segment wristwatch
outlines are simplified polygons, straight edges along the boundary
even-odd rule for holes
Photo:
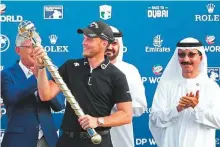
[[[101,118],[97,118],[97,122],[99,126],[105,125],[104,124],[104,118],[100,117]]]

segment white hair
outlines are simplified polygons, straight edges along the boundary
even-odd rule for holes
[[[22,44],[27,40],[31,40],[19,34],[17,34],[16,39],[16,47],[21,46],[22,46]],[[41,45],[41,39],[38,33],[34,33],[34,37]]]

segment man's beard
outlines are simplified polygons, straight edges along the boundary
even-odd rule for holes
[[[115,60],[117,57],[119,53],[119,49],[116,53],[114,50],[107,49],[105,55],[107,55],[110,61]],[[114,55],[108,55],[107,51],[108,52],[110,52]]]

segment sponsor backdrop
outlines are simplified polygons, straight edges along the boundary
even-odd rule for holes
[[[136,146],[142,146],[147,147],[152,146],[156,146],[154,141],[148,128],[148,118],[153,97],[156,87],[162,73],[174,51],[177,41],[189,36],[197,38],[203,42],[208,58],[208,64],[209,68],[208,73],[211,79],[219,83],[220,67],[219,59],[220,45],[220,3],[215,1],[191,2],[187,1],[183,2],[171,2],[167,1],[159,2],[142,1],[136,2],[103,2],[99,1],[93,2],[53,2],[49,1],[41,2],[4,2],[0,5],[1,11],[0,19],[1,23],[0,49],[1,55],[1,71],[14,64],[18,57],[15,52],[15,39],[17,32],[17,27],[20,21],[25,20],[31,20],[35,25],[43,41],[42,44],[56,66],[62,65],[67,59],[74,58],[81,58],[83,36],[76,33],[77,28],[85,27],[90,23],[96,20],[101,20],[118,28],[124,33],[124,60],[136,66],[139,70],[146,89],[146,94],[149,108],[143,116],[133,119],[134,124],[135,140]],[[1,100],[2,126],[0,136],[2,140],[7,123],[6,112],[4,105]],[[64,111],[54,113],[54,120],[57,126],[60,125]],[[220,146],[220,133],[217,132],[216,140],[217,146]]]

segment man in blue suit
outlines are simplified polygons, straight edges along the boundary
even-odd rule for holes
[[[55,98],[50,101],[41,101],[38,94],[37,87],[37,78],[38,68],[35,63],[36,62],[33,56],[33,45],[31,41],[32,40],[28,40],[22,36],[18,35],[16,39],[16,53],[20,56],[20,60],[16,64],[9,68],[1,72],[1,94],[5,105],[7,110],[8,122],[5,134],[2,143],[2,147],[55,147],[57,142],[58,136],[56,132],[57,130],[53,121],[51,112],[51,108],[55,111],[59,111],[65,108],[64,101],[64,97],[60,92]],[[37,36],[39,40],[40,40],[39,34]]]

